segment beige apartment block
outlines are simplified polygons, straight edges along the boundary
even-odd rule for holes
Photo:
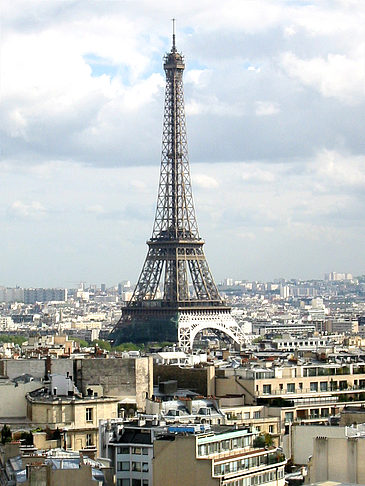
[[[252,406],[221,406],[220,410],[225,414],[225,425],[243,425],[256,428],[254,429],[263,434],[270,434],[275,445],[280,445],[280,437],[281,429],[280,418],[276,416],[270,416],[268,407],[261,405],[256,405]]]
[[[314,439],[313,455],[309,463],[307,480],[306,483],[314,483],[328,481],[332,481],[355,484],[365,484],[365,437],[330,438],[324,437],[318,437]]]
[[[325,397],[330,398],[335,395],[349,397],[354,400],[363,399],[359,396],[365,393],[365,366],[362,362],[346,365],[328,364],[318,365],[288,366],[269,368],[233,369],[216,370],[216,396],[220,397],[232,394],[244,394],[246,404],[255,404],[258,399],[265,399],[269,401],[278,398],[291,400],[296,398]]]
[[[226,432],[201,434],[191,436],[187,435],[177,435],[164,440],[158,440],[154,442],[153,485],[176,486],[196,485],[203,486],[223,485],[228,486],[249,486],[265,484],[265,486],[284,486],[284,468],[286,461],[282,453],[275,448],[263,449],[253,447],[253,439],[255,434],[246,429],[239,430],[227,430]]]
[[[346,438],[346,428],[339,426],[317,425],[310,424],[312,425],[294,425],[290,427],[288,433],[283,438],[283,451],[287,459],[291,459],[294,464],[299,465],[306,465],[309,459],[313,454],[313,442],[316,437],[337,438]]]
[[[27,395],[27,417],[33,424],[44,428],[46,426],[53,430],[58,428],[64,432],[64,444],[65,448],[77,451],[80,450],[98,451],[98,428],[99,420],[108,419],[117,417],[119,398],[97,397],[83,398],[46,395],[42,390],[38,390]]]

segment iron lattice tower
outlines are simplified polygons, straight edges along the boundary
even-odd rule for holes
[[[219,294],[203,251],[204,242],[199,235],[193,200],[188,156],[183,85],[184,58],[176,49],[174,32],[171,51],[164,56],[164,69],[166,76],[161,165],[156,214],[151,238],[147,241],[148,252],[139,279],[131,299],[122,312],[122,316],[111,336],[115,343],[130,341],[149,341],[178,340],[180,345],[186,348],[191,347],[195,334],[205,328],[215,328],[228,334],[236,341],[241,343],[243,338],[240,328],[230,314],[230,310],[225,304]]]

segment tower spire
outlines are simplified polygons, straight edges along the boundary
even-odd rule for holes
[[[172,27],[173,31],[172,40],[172,52],[176,52],[176,48],[175,35],[175,24],[176,20],[174,17],[172,20]]]

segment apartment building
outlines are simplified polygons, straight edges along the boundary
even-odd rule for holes
[[[365,393],[365,362],[338,364],[333,363],[325,364],[316,364],[277,366],[270,368],[263,368],[257,367],[233,369],[220,369],[216,371],[216,396],[224,396],[232,393],[244,395],[246,404],[265,403],[269,404],[278,398],[290,400],[298,399],[342,397],[345,402],[347,397],[353,400],[362,399]]]
[[[365,432],[362,425],[355,427],[346,427],[346,436],[342,438],[338,437],[315,437],[313,445],[313,453],[308,465],[308,470],[307,483],[327,482],[334,481],[349,484],[365,484]]]
[[[110,418],[116,418],[118,413],[118,405],[119,399],[116,397],[108,397],[92,395],[87,397],[82,397],[73,390],[69,389],[66,394],[56,386],[50,390],[45,386],[26,395],[27,403],[27,417],[32,424],[43,428],[47,427],[53,430],[59,429],[63,435],[63,446],[67,449],[77,451],[84,451],[91,455],[95,454],[99,455],[98,446],[98,426],[99,420]]]
[[[165,438],[161,437],[156,440],[154,446],[153,475],[153,484],[168,486],[177,486],[189,484],[198,484],[202,486],[214,485],[245,486],[261,485],[284,486],[284,468],[286,461],[284,456],[276,447],[268,448],[256,448],[253,444],[257,433],[247,429],[233,430],[229,427],[224,428],[215,428],[206,433],[190,433],[182,428],[180,432]]]
[[[278,445],[280,444],[281,424],[280,417],[271,415],[269,414],[270,408],[263,405],[241,406],[235,406],[232,404],[227,404],[227,399],[222,400],[222,404],[220,411],[224,414],[225,418],[224,424],[234,426],[238,425],[253,428],[258,432],[270,435],[274,444]]]
[[[152,420],[152,421],[139,420],[134,422],[106,421],[100,424],[100,448],[103,455],[110,458],[115,470],[117,486],[150,486],[154,485],[177,486],[190,484],[209,485],[251,486],[264,484],[270,486],[284,486],[284,468],[286,461],[281,451],[275,447],[264,448],[254,446],[258,431],[245,428],[218,426],[211,426],[207,424],[184,424],[178,423],[167,425],[165,421]]]

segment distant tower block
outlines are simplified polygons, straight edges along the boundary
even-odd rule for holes
[[[185,349],[191,348],[196,334],[205,329],[214,329],[226,334],[239,344],[244,343],[244,334],[219,294],[204,254],[203,248],[204,242],[199,235],[193,201],[188,156],[183,89],[184,58],[177,50],[175,44],[175,33],[173,33],[173,42],[171,50],[164,58],[164,68],[166,75],[166,84],[160,177],[156,212],[152,236],[148,242],[148,252],[137,284],[131,299],[122,311],[122,315],[110,336],[115,345],[125,342],[156,342],[167,341],[176,342]]]

